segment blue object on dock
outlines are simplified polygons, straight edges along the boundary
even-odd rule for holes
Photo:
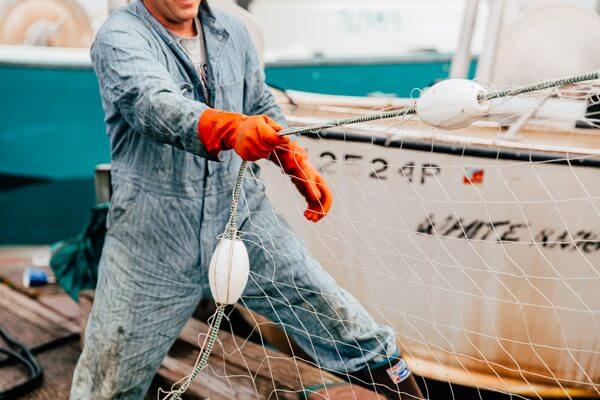
[[[23,276],[23,283],[24,287],[28,288],[33,287],[43,286],[49,283],[54,283],[54,279],[45,271],[31,267],[25,269]]]

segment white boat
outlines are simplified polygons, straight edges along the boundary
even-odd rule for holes
[[[576,88],[561,92],[561,97],[545,95],[496,101],[487,119],[457,131],[442,131],[426,125],[411,117],[324,131],[301,137],[314,163],[319,165],[336,195],[332,213],[317,226],[302,220],[304,204],[287,178],[273,168],[264,168],[262,177],[272,201],[328,271],[382,321],[393,326],[415,372],[427,377],[529,396],[600,396],[600,132],[581,122],[590,118],[589,93],[598,93],[598,88]],[[519,84],[526,76],[542,78],[558,77],[600,67],[600,60],[585,40],[569,41],[581,37],[576,24],[593,40],[600,29],[600,19],[572,5],[546,5],[526,11],[505,33],[489,31],[496,38],[490,60],[481,60],[488,78],[503,84]],[[309,126],[342,117],[365,114],[376,108],[404,107],[413,100],[392,99],[374,105],[373,100],[292,94],[295,105],[286,108],[290,123]],[[539,48],[556,53],[551,66],[545,62],[552,54],[538,53],[527,59],[521,45],[511,40],[519,34],[524,47],[533,41]],[[559,32],[565,42],[547,32]],[[548,18],[558,13],[563,19]],[[566,52],[572,57],[562,62]],[[506,59],[508,54],[521,60]]]

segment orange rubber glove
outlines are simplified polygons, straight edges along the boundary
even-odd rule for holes
[[[324,179],[310,163],[306,151],[296,142],[290,142],[275,149],[270,158],[275,163],[281,166],[284,172],[290,176],[293,182],[299,191],[307,201],[308,206],[304,213],[305,218],[310,221],[317,222],[325,216],[329,211],[331,207],[333,199],[333,195]]]
[[[244,161],[255,161],[259,159],[268,158],[276,147],[289,143],[289,137],[280,137],[277,133],[284,128],[265,115],[252,116],[212,109],[207,109],[203,113],[198,123],[198,136],[210,155],[217,157],[221,151],[233,149]]]

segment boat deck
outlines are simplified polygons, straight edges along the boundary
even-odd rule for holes
[[[563,121],[534,120],[524,125],[512,138],[508,134],[510,127],[514,122],[503,124],[493,120],[483,120],[463,129],[453,130],[438,130],[419,121],[413,115],[399,118],[377,121],[332,129],[332,131],[350,135],[385,138],[390,142],[415,141],[426,143],[464,148],[471,147],[523,153],[538,152],[568,159],[593,158],[600,163],[600,130],[571,127]],[[310,125],[341,118],[363,115],[384,110],[389,111],[412,105],[412,101],[404,99],[378,99],[320,95],[293,92],[289,99],[279,94],[278,101],[282,106],[289,122],[293,125]],[[291,98],[295,105],[289,104]]]

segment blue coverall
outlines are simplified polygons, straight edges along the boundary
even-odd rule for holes
[[[233,151],[222,152],[219,161],[207,154],[196,133],[199,117],[208,104],[215,108],[252,115],[265,114],[284,124],[284,119],[264,81],[264,73],[249,35],[242,23],[202,2],[200,13],[209,63],[208,80],[209,99],[203,99],[199,78],[191,62],[162,25],[152,17],[140,0],[112,14],[99,31],[91,51],[93,65],[99,81],[111,149],[113,195],[95,300],[85,335],[85,345],[74,375],[71,399],[142,399],[166,353],[201,299],[210,296],[207,274],[209,260],[228,219],[232,189],[241,161]],[[260,180],[247,178],[244,183],[238,222],[250,256],[251,277],[241,301],[247,307],[279,323],[321,367],[344,373],[384,362],[398,352],[393,330],[377,323],[349,293],[338,286],[294,235],[290,227],[272,208]],[[253,174],[258,175],[258,167],[253,165]]]

